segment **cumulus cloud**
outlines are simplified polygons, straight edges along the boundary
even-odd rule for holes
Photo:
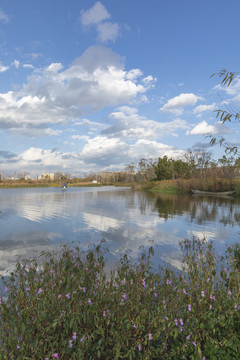
[[[238,95],[240,92],[240,77],[237,77],[233,79],[232,83],[228,86],[219,84],[214,87],[214,89],[219,91],[223,91],[229,95]]]
[[[106,42],[110,40],[114,42],[119,35],[119,25],[116,23],[105,22],[103,23],[98,24],[97,28],[98,34],[98,38],[100,41],[101,42]]]
[[[96,164],[97,166],[101,166],[105,167],[115,164],[120,165],[127,153],[128,145],[123,141],[118,138],[113,138],[109,139],[108,137],[102,136],[96,136],[96,137],[89,139],[87,144],[83,148],[81,155],[84,161],[89,161]]]
[[[0,94],[0,128],[4,129],[8,129],[15,132],[17,128],[19,133],[22,130],[25,134],[29,133],[36,135],[39,128],[48,128],[52,125],[61,125],[65,124],[70,120],[77,120],[82,115],[89,112],[89,110],[100,110],[107,106],[114,106],[126,103],[140,95],[144,94],[148,88],[141,83],[141,71],[137,69],[133,69],[129,71],[124,69],[124,64],[120,56],[109,49],[101,46],[93,46],[87,50],[66,69],[63,69],[62,63],[53,63],[44,69],[36,71],[28,78],[28,82],[20,90]]]
[[[160,108],[161,111],[166,112],[171,112],[179,115],[180,114],[182,113],[184,108],[187,106],[191,106],[195,105],[198,100],[204,100],[203,97],[197,96],[195,94],[191,93],[181,93],[181,94],[169,100],[168,101],[165,105]]]
[[[229,133],[229,131],[227,128],[227,127],[220,123],[219,122],[214,124],[215,125],[210,125],[204,120],[196,125],[193,129],[187,131],[186,134],[189,135],[215,135],[220,134]]]
[[[23,68],[34,69],[34,66],[31,64],[23,64]]]
[[[195,108],[194,108],[193,112],[196,113],[200,113],[208,111],[214,111],[216,108],[216,103],[212,103],[214,104],[206,105],[200,105]]]
[[[116,136],[121,138],[130,139],[158,139],[162,138],[167,135],[177,136],[176,130],[182,129],[186,129],[189,127],[184,120],[179,119],[175,119],[169,122],[159,122],[154,120],[150,120],[138,114],[138,110],[135,108],[127,106],[120,107],[110,114],[110,118],[114,120],[113,124],[109,126],[101,132],[102,135],[106,135],[111,137]]]
[[[43,172],[54,172],[60,169],[67,171],[73,170],[75,166],[80,166],[82,162],[78,154],[72,153],[65,153],[55,150],[50,150],[32,147],[17,155],[13,154],[10,159],[2,160],[0,164],[0,171],[4,171],[7,165],[8,171],[27,171],[34,175],[39,175]]]
[[[104,21],[111,17],[107,10],[102,3],[98,1],[93,6],[93,7],[88,10],[84,11],[81,12],[80,20],[83,26],[95,26],[96,29],[98,34],[97,38],[100,42],[104,43],[110,41],[115,41],[116,39],[119,35],[119,31],[120,29],[118,24],[117,23],[113,23],[109,21]]]
[[[166,155],[169,157],[174,158],[178,158],[183,156],[185,152],[186,151],[180,150],[178,150],[172,146],[170,146],[154,141],[144,139],[140,139],[134,144],[130,146],[129,147],[129,154],[128,152],[129,157],[133,160],[138,160],[141,158],[155,158],[162,157]]]
[[[8,66],[5,66],[0,63],[0,73],[7,71],[9,68]]]
[[[50,64],[47,68],[46,71],[51,72],[59,72],[63,67],[64,66],[60,63],[54,63]]]
[[[110,15],[102,3],[98,1],[98,2],[95,3],[93,7],[88,10],[84,11],[84,10],[81,11],[81,15],[80,19],[82,24],[86,26],[99,23],[106,19],[110,18]]]

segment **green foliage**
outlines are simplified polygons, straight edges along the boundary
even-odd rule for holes
[[[120,265],[115,271],[107,275],[104,271],[104,257],[100,247],[83,254],[78,247],[71,249],[65,246],[60,253],[42,253],[39,257],[17,263],[16,269],[5,282],[5,299],[1,298],[0,311],[0,360],[11,359],[17,360],[48,359],[76,360],[81,359],[200,359],[239,359],[240,347],[240,283],[238,267],[239,263],[239,247],[229,248],[222,262],[221,272],[217,271],[221,264],[214,254],[212,243],[194,238],[190,240],[185,240],[180,244],[183,255],[183,270],[180,274],[166,268],[161,268],[157,273],[151,270],[150,257],[154,255],[153,247],[149,249],[148,254],[143,253],[136,264],[132,263],[126,254],[122,259]]]
[[[157,162],[154,166],[157,179],[158,180],[167,180],[181,178],[189,178],[190,176],[190,168],[188,163],[181,160],[176,160],[170,159],[169,160],[167,156],[162,157],[164,158],[158,158]]]

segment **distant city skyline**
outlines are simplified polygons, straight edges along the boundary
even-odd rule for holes
[[[224,68],[230,71],[239,71],[239,50],[237,45],[239,37],[238,20],[240,5],[238,0],[223,1],[161,0],[122,0],[82,1],[72,0],[60,2],[56,0],[36,2],[29,0],[9,0],[0,6],[0,40],[1,48],[0,71],[0,173],[11,175],[26,171],[33,177],[45,173],[63,172],[78,176],[93,171],[123,171],[126,164],[138,163],[141,158],[157,158],[166,155],[173,158],[182,157],[186,149],[203,147],[217,158],[223,154],[223,148],[209,146],[208,134],[226,137],[231,145],[240,143],[239,124],[220,124],[214,111],[231,103],[237,109],[240,105],[240,80],[236,79],[229,88],[219,86],[219,77],[209,77]],[[232,14],[226,19],[227,13]]]

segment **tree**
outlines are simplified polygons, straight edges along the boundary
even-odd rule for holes
[[[234,106],[225,104],[226,110],[224,110],[220,109],[216,110],[217,114],[216,116],[223,124],[226,122],[240,122],[240,114],[238,110]],[[211,137],[210,143],[211,145],[218,144],[224,147],[227,154],[231,153],[235,155],[240,155],[240,151],[238,147],[236,146],[231,146],[224,137],[214,137],[213,135],[209,135],[210,139]],[[225,69],[222,69],[219,73],[215,73],[210,76],[212,77],[217,75],[221,80],[220,85],[225,85],[229,87],[234,79],[239,78],[239,73],[233,72],[229,72]]]

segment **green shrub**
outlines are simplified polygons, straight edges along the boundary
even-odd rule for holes
[[[17,263],[16,270],[4,279],[6,299],[2,298],[0,308],[0,359],[28,360],[53,359],[71,360],[84,359],[209,359],[240,359],[240,305],[239,298],[240,286],[238,266],[239,262],[238,250],[229,248],[223,261],[221,271],[217,271],[221,262],[214,254],[212,244],[195,238],[191,241],[186,239],[180,244],[183,255],[183,271],[179,274],[167,268],[162,268],[156,273],[151,269],[150,258],[153,253],[153,248],[149,249],[148,255],[143,255],[137,264],[132,263],[126,255],[122,258],[120,266],[113,272],[106,274],[104,270],[104,257],[99,247],[85,254],[77,246],[73,249],[65,246],[60,253],[42,253],[39,257]]]

